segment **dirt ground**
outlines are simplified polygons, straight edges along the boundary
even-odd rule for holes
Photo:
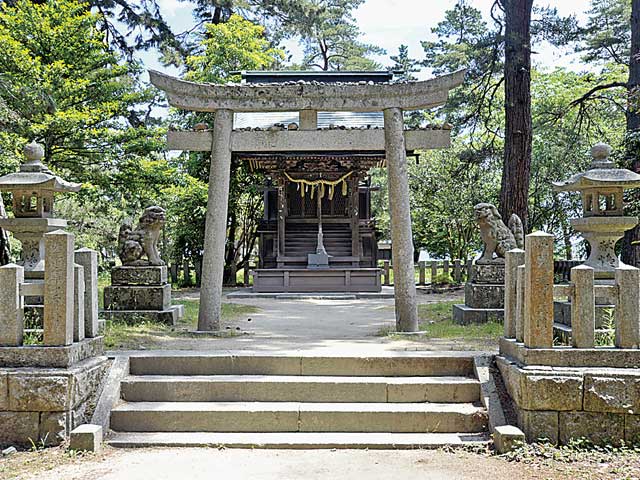
[[[359,479],[376,480],[453,480],[486,479],[497,480],[592,479],[604,480],[640,478],[640,463],[637,457],[605,461],[598,457],[590,461],[558,461],[543,455],[533,461],[525,457],[512,461],[484,452],[429,450],[398,451],[330,450],[253,450],[201,448],[187,449],[154,449],[122,450],[107,448],[102,454],[78,456],[67,454],[62,447],[38,452],[23,452],[0,460],[0,479],[5,480],[167,480],[172,479],[207,480],[214,478],[226,479],[279,480]]]
[[[183,449],[167,448],[121,450],[108,447],[99,455],[70,452],[63,447],[21,452],[0,459],[0,480],[154,480],[177,479],[200,480],[216,478],[231,479],[274,480],[301,479],[307,480],[328,479],[458,480],[477,479],[505,480],[586,479],[609,480],[640,479],[640,451],[594,451],[578,452],[546,446],[528,446],[509,457],[497,456],[486,450],[415,450],[411,451],[343,450],[255,450],[204,448]],[[259,307],[256,313],[230,321],[227,326],[233,331],[240,327],[240,334],[230,338],[182,337],[169,339],[163,348],[173,350],[216,350],[269,352],[302,351],[315,353],[346,352],[350,354],[394,350],[496,350],[496,344],[474,344],[456,339],[422,339],[414,337],[390,337],[383,333],[394,325],[393,299],[345,300],[333,299],[278,300],[260,298],[227,300]],[[462,299],[462,292],[431,294],[420,292],[419,303],[434,303]],[[198,292],[181,292],[176,297],[197,298]]]
[[[221,327],[223,331],[233,334],[231,338],[183,336],[163,339],[157,348],[165,350],[237,351],[242,350],[269,353],[283,352],[296,350],[312,353],[345,352],[360,353],[387,350],[475,350],[497,351],[497,345],[479,341],[472,341],[454,338],[425,340],[418,337],[390,337],[384,333],[395,327],[394,300],[389,298],[345,299],[313,298],[303,299],[233,298],[226,296],[223,301],[253,306],[259,310],[255,313],[239,317],[224,323]],[[462,289],[452,292],[435,294],[418,291],[418,301],[422,304],[455,301],[465,302]],[[173,300],[195,300],[199,298],[199,291],[195,290],[174,291]]]

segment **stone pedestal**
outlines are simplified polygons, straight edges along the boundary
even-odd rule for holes
[[[308,254],[308,264],[307,268],[312,269],[329,269],[329,256],[325,253],[315,253],[313,254]]]
[[[453,319],[457,324],[485,323],[491,320],[500,321],[504,318],[504,302],[505,288],[504,284],[505,274],[505,265],[501,263],[494,263],[490,264],[474,264],[470,280],[465,286],[465,304],[453,305]]]
[[[175,325],[183,315],[183,307],[179,305],[171,306],[171,286],[167,281],[167,266],[123,266],[114,268],[111,273],[112,285],[105,288],[104,293],[104,303],[105,309],[102,313],[105,318],[133,323],[144,319]]]
[[[73,428],[91,420],[91,412],[101,392],[102,381],[109,367],[109,361],[103,354],[104,348],[101,336],[64,346],[26,346],[0,347],[0,426],[0,444],[30,446],[32,441],[39,445],[57,445],[66,439]]]
[[[565,445],[576,439],[585,439],[597,445],[619,445],[623,442],[636,443],[640,438],[640,397],[637,393],[637,386],[640,382],[640,376],[637,369],[618,366],[608,366],[610,349],[604,351],[575,349],[564,349],[561,361],[556,363],[563,368],[554,368],[534,362],[522,362],[505,352],[505,342],[501,340],[501,354],[496,357],[496,362],[516,413],[518,426],[525,432],[527,441],[534,442],[543,439],[552,443]],[[534,351],[547,355],[557,349],[528,349],[512,342],[511,350],[523,357]],[[638,350],[624,350],[625,360],[632,367],[634,363],[628,359],[634,359],[637,366]],[[600,363],[598,367],[586,367],[583,363]],[[590,359],[585,359],[584,352],[590,352]]]

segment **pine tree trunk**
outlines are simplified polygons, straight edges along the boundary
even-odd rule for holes
[[[9,237],[7,232],[0,228],[0,265],[5,265],[10,263],[10,250]],[[5,218],[7,217],[2,197],[0,194],[0,218]]]
[[[500,198],[500,210],[503,218],[507,219],[515,212],[521,219],[526,233],[528,229],[528,202],[530,179],[532,133],[530,79],[531,60],[530,39],[530,25],[533,0],[503,0],[506,24],[505,31],[505,146]]]
[[[627,167],[640,174],[640,159],[636,158],[640,141],[640,112],[638,108],[640,91],[640,0],[632,0],[631,31],[631,43],[629,67],[629,75],[627,87],[628,95],[628,103],[626,115],[626,149],[625,156],[627,160]],[[626,232],[622,244],[622,261],[629,265],[640,266],[640,245],[631,244],[640,240],[640,225],[636,227]]]

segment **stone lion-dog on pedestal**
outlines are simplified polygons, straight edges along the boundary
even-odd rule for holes
[[[522,221],[516,214],[512,214],[509,221],[509,226],[505,225],[500,214],[494,205],[487,203],[480,203],[474,206],[474,216],[479,226],[481,238],[484,244],[482,255],[476,260],[476,264],[503,263],[506,252],[512,249],[524,247],[524,234]]]
[[[120,227],[118,241],[118,254],[123,265],[126,266],[162,266],[166,264],[160,257],[157,246],[161,230],[166,220],[165,210],[158,206],[151,206],[146,208],[140,218],[137,228],[134,230],[131,224],[126,222]],[[146,256],[146,260],[141,257]]]

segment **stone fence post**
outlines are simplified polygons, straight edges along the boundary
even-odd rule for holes
[[[383,262],[384,276],[384,285],[388,286],[389,284],[390,286],[390,261],[388,260],[384,260]]]
[[[515,320],[515,337],[517,342],[524,342],[524,319],[525,315],[524,311],[525,307],[525,264],[516,267],[516,295],[517,299],[516,303]]]
[[[201,286],[202,264],[202,263],[201,259],[197,258],[194,259],[195,281],[195,286],[198,288],[202,287]]]
[[[432,261],[431,264],[431,284],[433,285],[437,276],[438,266],[438,262],[436,261]]]
[[[620,264],[615,273],[615,281],[617,288],[617,301],[615,311],[615,346],[619,348],[640,348],[640,269],[631,266]]]
[[[86,248],[82,248],[75,251],[75,263],[83,267],[84,277],[84,333],[86,337],[91,338],[99,336],[98,325],[98,256],[96,251]]]
[[[461,274],[461,260],[459,259],[454,259],[453,262],[453,279],[456,283],[460,283],[462,275]]]
[[[424,285],[425,283],[425,276],[426,262],[424,261],[420,261],[418,262],[419,270],[419,279],[418,284],[420,285]]]
[[[517,296],[517,284],[518,280],[517,275],[517,268],[525,262],[525,252],[520,249],[512,249],[506,253],[505,262],[505,291],[504,314],[504,334],[505,338],[516,338],[516,317],[518,297]]]
[[[581,265],[571,269],[571,278],[573,285],[573,290],[571,298],[571,328],[572,346],[576,348],[593,348],[595,340],[595,303],[594,280],[594,269],[585,265]]]
[[[24,268],[15,264],[9,264],[4,266],[0,267],[0,346],[21,346],[23,342],[24,327],[23,298],[20,293],[20,284],[24,282]]]
[[[170,275],[171,277],[171,281],[174,285],[178,283],[178,264],[176,263],[172,263],[169,268]]]
[[[553,288],[554,282],[553,259],[553,248],[554,236],[543,232],[535,232],[526,236],[525,245],[525,275],[524,284],[525,288],[524,309],[524,343],[527,348],[551,348],[553,344]]]
[[[249,261],[247,260],[243,265],[243,283],[245,287],[249,286],[250,284],[250,277],[249,273],[251,269]]]
[[[61,230],[57,230],[52,232],[44,234],[45,258],[46,265],[45,270],[44,297],[44,346],[63,346],[73,344],[74,334],[74,235]]]
[[[446,259],[444,260],[443,261],[443,273],[445,276],[449,275],[449,261],[450,260]]]
[[[473,259],[469,258],[466,261],[466,281],[469,282],[471,281],[473,265]]]
[[[74,267],[74,301],[73,310],[74,314],[73,337],[74,342],[79,342],[85,339],[85,317],[84,302],[85,294],[84,271],[83,266],[75,264]]]

